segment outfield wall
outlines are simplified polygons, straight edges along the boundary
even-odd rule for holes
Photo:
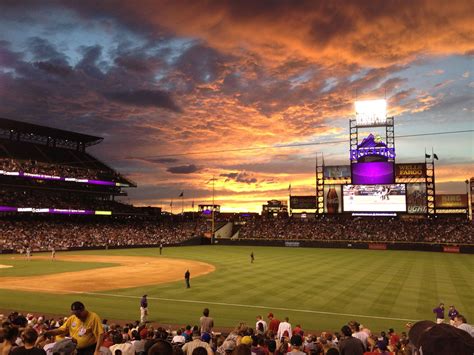
[[[465,245],[453,244],[437,244],[419,243],[397,242],[372,242],[336,241],[293,240],[272,240],[250,239],[218,239],[215,243],[219,245],[254,246],[294,247],[317,248],[330,248],[355,249],[390,250],[423,251],[438,252],[457,253],[474,254],[474,244]],[[68,248],[67,251],[86,250],[123,249],[128,248],[132,249],[139,248],[157,248],[158,244],[149,244],[145,245],[135,245],[131,246],[123,245],[105,247],[105,246],[74,248]],[[210,238],[195,237],[179,244],[166,245],[165,248],[170,247],[201,245],[210,245]],[[11,254],[16,252],[13,250],[0,250],[0,254]],[[39,252],[34,250],[32,252]]]
[[[261,246],[294,247],[334,248],[384,250],[400,250],[423,251],[440,252],[461,253],[474,254],[474,245],[444,244],[413,243],[403,242],[366,242],[342,241],[325,241],[303,240],[272,240],[250,239],[245,239],[227,240],[219,239],[218,244],[223,245]]]

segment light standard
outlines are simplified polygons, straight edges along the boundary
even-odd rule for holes
[[[215,179],[213,175],[212,180],[213,184],[212,185],[213,188],[212,193],[212,213],[211,232],[211,245],[214,244],[214,238],[215,220]]]
[[[467,202],[468,206],[467,205],[468,211],[468,218],[471,222],[472,220],[472,206],[471,202],[472,196],[470,192],[470,187],[469,185],[470,181],[466,179],[465,181],[466,187]]]

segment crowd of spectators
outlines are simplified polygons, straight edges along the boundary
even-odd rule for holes
[[[337,331],[307,332],[300,324],[292,325],[287,317],[280,321],[272,313],[268,314],[268,323],[258,314],[255,327],[241,323],[230,331],[217,331],[213,328],[214,320],[210,317],[201,317],[195,326],[162,327],[158,324],[136,322],[109,325],[107,319],[101,320],[97,314],[91,313],[96,318],[100,329],[92,329],[98,340],[93,346],[102,355],[287,355],[336,355],[340,354],[367,355],[383,354],[400,355],[419,354],[419,349],[423,348],[423,354],[442,355],[454,354],[459,355],[471,355],[474,350],[473,329],[462,315],[456,316],[454,324],[439,324],[429,321],[421,321],[414,324],[407,324],[405,329],[398,334],[393,328],[375,332],[355,321],[350,321]],[[72,339],[54,338],[55,334],[67,332],[69,320],[78,321],[74,312],[70,318],[38,316],[30,313],[23,315],[13,311],[7,318],[0,314],[0,354],[15,355],[33,354],[38,355],[69,355],[75,353],[75,348],[80,346],[80,342],[74,341],[78,335],[69,333]],[[36,350],[25,352],[25,348]],[[90,314],[87,310],[86,317]]]
[[[103,210],[112,211],[118,213],[136,213],[136,209],[131,205],[125,204],[114,200],[110,200],[108,195],[104,198],[100,198],[101,195],[97,195],[77,192],[51,191],[47,191],[27,189],[21,190],[4,189],[0,188],[0,205],[12,207],[50,208],[65,209],[98,210]]]
[[[36,160],[22,160],[7,158],[0,158],[0,170],[11,172],[23,172],[32,174],[36,174],[65,177],[73,177],[79,179],[114,181],[123,181],[123,178],[116,172],[110,169],[106,170],[99,168],[95,168],[75,166],[64,164],[58,164],[45,162],[41,162]]]
[[[112,217],[108,216],[93,218],[81,215],[77,219],[64,216],[46,216],[42,218],[33,218],[25,215],[17,218],[7,216],[1,217],[0,245],[3,250],[21,251],[28,247],[33,251],[44,251],[53,248],[59,250],[75,248],[104,247],[108,246],[119,247],[165,244],[177,244],[194,237],[201,237],[208,234],[210,226],[205,219],[184,220],[179,217],[173,219],[169,217],[129,216]],[[238,233],[239,239],[300,241],[305,240],[331,242],[336,241],[386,243],[399,242],[441,244],[473,244],[474,229],[472,222],[453,222],[449,220],[423,220],[411,221],[391,219],[355,219],[339,220],[321,219],[309,221],[303,221],[295,219],[254,219],[242,224]]]
[[[474,229],[472,222],[467,221],[461,222],[448,219],[422,219],[412,220],[381,218],[335,219],[327,218],[308,220],[293,218],[276,218],[274,219],[255,219],[247,221],[240,229],[238,238],[249,239],[288,240],[348,241],[393,242],[453,243],[473,244]]]
[[[168,245],[178,244],[194,237],[200,233],[203,227],[201,221],[183,221],[179,222],[173,221],[160,221],[144,218],[120,218],[104,217],[91,220],[84,218],[71,220],[63,218],[56,218],[30,219],[24,218],[18,219],[4,218],[0,220],[2,227],[0,233],[0,250],[12,250],[20,252],[28,248],[32,251],[63,250],[74,248],[101,247],[123,247],[143,245],[157,245],[161,243]]]

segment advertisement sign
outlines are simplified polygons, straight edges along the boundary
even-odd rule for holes
[[[387,250],[387,245],[382,243],[370,243],[368,246],[369,249],[374,250]]]
[[[423,214],[427,213],[427,202],[426,189],[426,185],[422,183],[417,184],[407,184],[407,209],[408,213],[413,214]]]
[[[417,163],[415,164],[396,164],[395,169],[396,177],[399,178],[425,178],[426,176],[426,165],[423,163]]]
[[[316,209],[316,198],[315,194],[310,196],[290,196],[290,208],[293,209]]]
[[[362,162],[352,164],[352,184],[363,184],[367,185],[372,184],[390,184],[394,183],[394,164],[390,162]]]
[[[351,169],[349,165],[339,165],[337,166],[324,166],[324,179],[350,179],[351,175]]]
[[[467,194],[441,194],[435,196],[435,205],[437,209],[440,208],[448,208],[450,209],[455,208],[453,209],[460,208],[466,208],[468,207],[468,203]]]
[[[342,202],[341,185],[335,185],[333,186],[324,186],[324,197],[325,195],[324,213],[331,214],[342,213]]]
[[[443,246],[443,252],[452,253],[460,253],[460,247],[458,246]]]
[[[393,184],[391,185],[343,185],[343,207],[345,212],[406,212],[406,188],[404,184]]]

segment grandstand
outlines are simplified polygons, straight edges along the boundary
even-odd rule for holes
[[[124,188],[137,186],[134,182],[126,178],[103,162],[86,152],[86,148],[101,142],[104,138],[7,119],[0,117],[0,188],[2,192],[0,204],[4,212],[13,212],[12,208],[17,208],[16,212],[23,212],[27,209],[31,209],[35,212],[41,212],[45,209],[88,210],[104,210],[119,212],[131,212],[133,208],[114,201],[116,196],[127,196]]]

